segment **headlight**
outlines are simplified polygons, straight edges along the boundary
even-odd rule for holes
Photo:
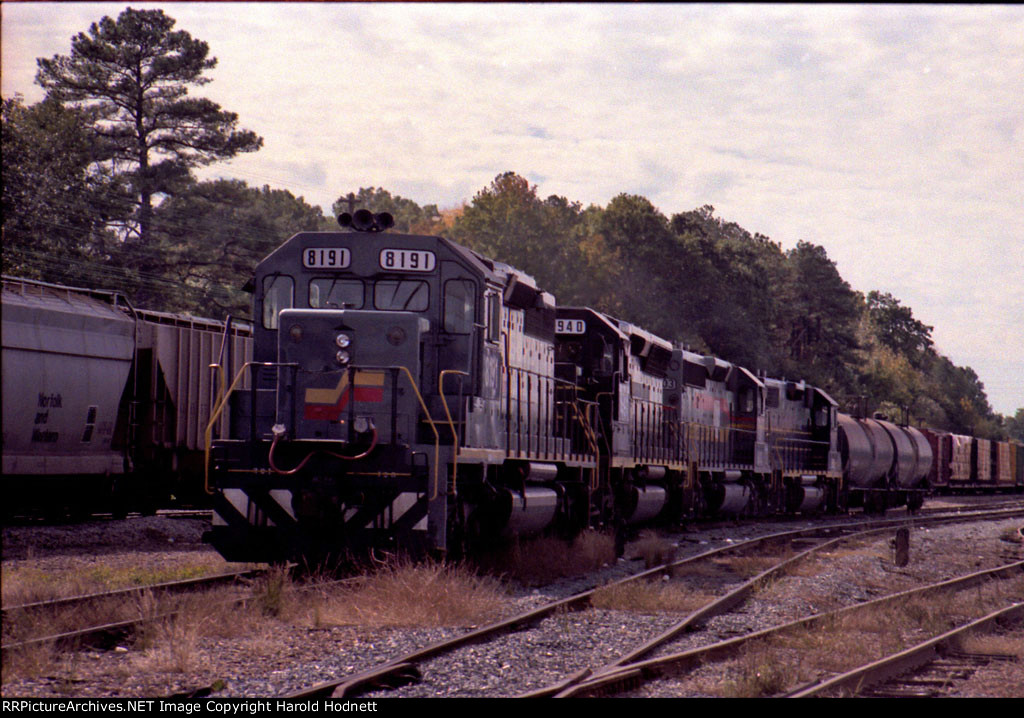
[[[348,347],[351,343],[351,339],[348,335],[344,333],[339,333],[336,338],[336,342],[337,346],[343,349]]]
[[[388,329],[386,333],[387,342],[395,346],[399,346],[406,340],[406,332],[400,327],[396,326]]]
[[[336,354],[336,359],[339,364],[344,365],[348,364],[350,360],[350,355],[347,350],[341,349]]]

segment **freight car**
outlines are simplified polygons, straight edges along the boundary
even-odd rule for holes
[[[250,326],[136,309],[118,292],[87,290],[4,276],[2,285],[3,451],[4,512],[83,516],[93,512],[151,511],[171,501],[192,503],[206,500],[202,489],[204,434],[217,388],[208,366],[217,362],[240,366],[252,355]]]
[[[440,237],[381,233],[390,218],[362,211],[343,219],[357,231],[296,234],[257,266],[252,284],[255,317],[253,358],[231,384],[249,380],[249,388],[235,388],[218,401],[218,409],[231,415],[231,438],[211,441],[210,482],[214,489],[214,523],[206,538],[230,561],[256,561],[315,558],[368,546],[456,553],[506,534],[548,530],[570,535],[586,526],[624,526],[651,519],[678,521],[681,517],[719,512],[738,516],[783,511],[838,511],[878,491],[894,497],[868,503],[886,506],[917,499],[931,450],[910,432],[882,426],[876,450],[848,440],[845,455],[839,443],[843,419],[828,394],[805,383],[755,376],[742,367],[687,351],[630,324],[587,308],[561,307],[526,274]]]
[[[922,429],[936,457],[928,476],[929,485],[933,491],[942,493],[996,491],[1018,491],[1024,489],[1024,446],[1015,442],[993,441],[927,429]]]

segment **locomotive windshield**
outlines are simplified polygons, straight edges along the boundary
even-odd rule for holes
[[[321,278],[311,280],[309,286],[309,308],[363,309],[364,301],[364,286],[362,280],[352,279]]]
[[[379,280],[374,287],[374,308],[380,310],[415,311],[425,311],[429,305],[429,287],[427,281],[417,280]]]
[[[453,279],[445,282],[444,289],[444,330],[449,333],[467,334],[472,331],[475,320],[475,305],[476,285],[472,280],[464,279]]]

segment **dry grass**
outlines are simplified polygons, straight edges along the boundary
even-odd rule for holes
[[[436,627],[479,624],[496,618],[506,603],[505,594],[497,580],[477,576],[462,568],[439,564],[412,564],[385,565],[360,581],[324,592],[317,599],[306,604],[306,614],[313,625],[319,627],[336,625]]]
[[[544,538],[517,540],[507,549],[481,562],[481,567],[493,573],[530,585],[546,583],[559,578],[583,574],[615,562],[614,537],[594,531],[585,531],[571,543],[554,538]]]
[[[996,581],[952,594],[948,593],[908,599],[898,604],[885,605],[866,611],[856,611],[814,628],[795,629],[750,646],[736,658],[722,664],[720,674],[728,678],[709,689],[715,695],[734,697],[756,697],[776,694],[813,679],[823,673],[839,673],[909,647],[987,613],[1024,594],[1024,577],[1010,580]],[[967,639],[977,652],[1003,652],[1024,655],[1024,640],[1017,634],[1004,640],[997,636]],[[1019,695],[1019,686],[1006,695]]]
[[[732,677],[725,681],[716,692],[720,697],[737,698],[750,698],[771,696],[781,692],[793,683],[799,669],[799,660],[791,656],[781,661],[778,652],[770,649],[763,644],[759,643],[750,647],[730,668],[729,673]]]
[[[959,647],[962,651],[970,653],[978,653],[990,655],[1014,656],[1020,659],[1024,659],[1024,634],[990,634],[972,635],[965,637],[959,641]]]
[[[758,575],[781,562],[791,557],[792,554],[786,553],[780,555],[758,556],[741,556],[725,559],[723,564],[736,573],[744,577],[749,578]]]
[[[887,562],[891,560],[890,550],[875,546],[851,546],[837,547],[830,551],[817,554],[810,557],[806,560],[801,561],[787,569],[787,574],[796,576],[811,577],[816,576],[828,570],[838,561],[848,558],[859,558],[863,557],[876,558]]]
[[[464,568],[434,564],[401,564],[382,565],[373,574],[342,584],[297,586],[285,570],[272,571],[253,584],[253,598],[242,605],[231,599],[238,596],[237,589],[224,588],[184,595],[156,596],[146,591],[130,601],[102,602],[45,616],[35,612],[16,617],[4,625],[4,642],[118,620],[177,614],[144,624],[130,637],[121,644],[131,652],[126,666],[143,673],[195,673],[216,664],[217,657],[203,647],[208,639],[240,638],[247,647],[242,650],[272,657],[281,652],[280,636],[288,634],[294,627],[358,625],[370,627],[391,626],[427,627],[480,624],[497,617],[506,604],[506,595],[496,579],[477,577]],[[4,654],[3,683],[41,675],[57,675],[75,681],[83,661],[75,646],[40,646]]]
[[[1009,633],[1000,633],[968,636],[961,640],[958,647],[965,652],[1016,657],[1012,660],[990,663],[987,670],[974,674],[969,680],[971,695],[981,695],[994,698],[1024,698],[1024,628],[1018,624],[1017,628]]]
[[[674,569],[674,577],[680,578],[701,579],[699,578],[719,579],[733,571],[724,558],[721,563],[714,561],[700,561],[695,563],[685,564]]]
[[[648,530],[642,532],[636,541],[630,544],[627,554],[628,559],[643,559],[646,570],[659,565],[674,562],[677,548],[675,544],[659,536],[656,532]]]
[[[136,667],[146,672],[156,672],[185,673],[202,667],[203,661],[200,651],[200,642],[203,620],[196,621],[194,617],[180,614],[160,622],[151,629],[152,646],[135,659]]]
[[[148,565],[144,566],[130,565],[114,566],[102,564],[93,564],[70,570],[48,570],[32,567],[2,566],[2,600],[4,607],[53,599],[193,578],[225,572],[229,566],[221,557],[212,555],[192,556],[184,563],[160,566]]]
[[[591,605],[597,608],[651,613],[662,612],[691,612],[702,607],[714,599],[713,596],[693,591],[678,583],[661,581],[643,582],[634,581],[624,584],[615,584],[599,588],[591,599]]]

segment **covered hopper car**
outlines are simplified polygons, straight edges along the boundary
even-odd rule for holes
[[[135,309],[121,293],[82,289],[6,277],[2,280],[2,459],[5,512],[80,516],[95,512],[151,511],[172,501],[191,503],[206,501],[203,480],[205,434],[217,388],[209,365],[217,362],[240,366],[251,356],[251,328],[246,325]],[[216,428],[226,434],[227,424]]]

